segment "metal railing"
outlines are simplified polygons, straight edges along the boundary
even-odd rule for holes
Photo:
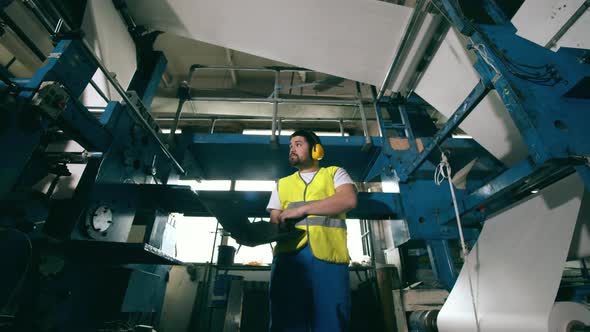
[[[313,72],[312,70],[296,67],[259,67],[206,65],[194,64],[189,67],[188,80],[190,82],[197,71],[206,70],[253,71],[270,72],[274,73],[274,85],[272,94],[267,98],[247,98],[225,97],[194,97],[190,96],[190,101],[215,102],[257,103],[273,104],[273,113],[271,121],[271,143],[276,143],[277,139],[277,131],[280,126],[278,114],[278,104],[336,106],[358,107],[361,117],[363,134],[367,145],[372,143],[368,131],[368,126],[366,116],[364,109],[360,83],[356,82],[356,93],[355,98],[340,99],[336,98],[306,98],[302,99],[290,98],[281,98],[279,93],[282,89],[279,82],[281,72]],[[179,114],[175,117],[180,120]],[[177,112],[182,112],[181,107]],[[172,126],[177,127],[177,122]]]

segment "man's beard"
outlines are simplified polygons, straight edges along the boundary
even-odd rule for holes
[[[289,163],[293,166],[297,167],[301,162],[301,160],[298,155],[292,154],[289,157]]]
[[[308,160],[303,160],[297,155],[294,154],[289,156],[289,163],[294,167],[300,168],[302,167],[309,166],[308,164],[312,161]]]

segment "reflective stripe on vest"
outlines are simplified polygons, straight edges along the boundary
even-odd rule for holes
[[[311,225],[322,226],[326,227],[347,229],[345,220],[340,219],[336,218],[332,218],[324,216],[314,216],[312,217],[307,217],[302,220],[297,222],[294,226],[304,226]],[[288,208],[296,208],[315,201],[310,201],[308,202],[292,202]]]
[[[346,230],[346,224],[344,220],[319,216],[317,217],[309,217],[304,219],[300,221],[295,224],[297,226],[307,226],[305,225],[314,226],[321,226],[333,228],[338,228]]]

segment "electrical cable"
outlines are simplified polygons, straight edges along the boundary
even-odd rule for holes
[[[497,49],[485,33],[483,33],[476,24],[467,19],[460,9],[458,2],[455,2],[455,7],[463,22],[480,35],[485,42],[492,53],[506,68],[510,73],[519,78],[538,85],[547,86],[554,86],[563,80],[557,73],[554,67],[550,64],[542,65],[534,65],[518,63],[508,58],[504,53]],[[487,64],[499,75],[500,73],[497,66],[493,65],[486,50],[484,45],[480,44],[474,44],[473,49],[479,53]],[[445,18],[453,26],[453,22],[447,14],[433,0],[429,0],[432,4]],[[543,72],[535,71],[530,71],[530,69],[535,70],[544,70]]]
[[[477,331],[480,332],[480,328],[475,297],[474,294],[473,285],[469,266],[466,266],[468,255],[468,250],[465,241],[456,197],[452,181],[452,176],[451,167],[445,154],[442,151],[441,156],[441,161],[435,170],[434,177],[434,181],[437,185],[441,185],[446,178],[448,181],[453,203],[460,239],[464,264],[467,272],[474,315]]]

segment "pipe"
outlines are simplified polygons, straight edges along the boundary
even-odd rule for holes
[[[278,126],[277,131],[278,131],[277,135],[279,136],[281,135],[282,127],[282,120],[279,116],[278,121]]]
[[[92,79],[91,78],[90,83],[92,86],[100,96],[104,99],[106,103],[109,103],[110,101],[106,95],[104,93]]]
[[[279,72],[312,72],[312,70],[296,67],[282,67],[278,66],[274,67],[261,67],[239,66],[232,66],[212,65],[208,65],[194,64],[190,66],[188,76],[188,81],[192,80],[193,73],[199,70],[219,70],[242,71],[256,71]]]
[[[314,105],[339,106],[358,106],[358,101],[355,99],[296,99],[270,98],[250,98],[216,97],[194,97],[190,99],[193,101],[205,101],[228,102],[255,103],[263,103],[272,104],[276,103],[281,104]]]
[[[233,67],[234,65],[233,60],[233,56],[231,50],[227,48],[225,48],[226,59],[228,63],[228,65]],[[230,69],[230,74],[232,79],[232,83],[234,87],[236,87],[238,83],[238,80],[236,70],[232,69]]]
[[[12,64],[16,61],[16,57],[13,56],[9,62],[4,66],[6,70],[9,70]]]
[[[215,127],[216,123],[216,121],[219,119],[213,119],[211,127],[210,134],[213,134],[214,132]]]
[[[357,98],[359,101],[359,111],[361,116],[363,133],[365,138],[365,142],[366,146],[371,144],[371,138],[369,137],[367,119],[364,111],[364,107],[362,101],[362,97],[361,84],[358,82],[356,82],[356,86]]]
[[[287,118],[279,118],[281,123],[288,122],[324,122],[339,123],[341,119],[309,119]],[[273,120],[270,118],[217,118],[213,119],[214,122],[221,121],[226,121],[241,122],[239,121],[248,122],[269,122]],[[184,118],[183,121],[211,121],[211,118]],[[159,118],[158,121],[174,121],[174,118]],[[343,123],[353,123],[359,120],[342,120]]]
[[[398,71],[405,60],[411,47],[412,43],[415,39],[426,17],[428,5],[431,1],[421,0],[417,0],[416,5],[406,29],[400,45],[395,54],[394,59],[390,66],[377,95],[377,100],[380,100],[383,96],[387,88],[394,73]]]
[[[186,101],[185,99],[179,98],[177,109],[172,127],[170,133],[168,137],[168,142],[169,146],[171,146],[174,140],[175,133],[179,123],[183,106],[183,105]]]
[[[54,0],[49,0],[51,1],[44,1],[44,5],[48,5],[47,6],[53,13],[54,17],[58,17],[57,18],[62,20],[62,25],[69,31],[73,30],[71,26],[68,22],[62,15],[59,9],[55,7]],[[48,15],[43,15],[46,16]]]
[[[190,87],[186,81],[182,81],[178,89],[178,97],[179,101],[173,124],[168,140],[169,145],[172,146],[173,142],[173,138],[179,123],[184,103],[190,99]]]
[[[63,27],[64,20],[60,18],[57,23],[55,28],[53,32],[54,35],[57,35],[61,29],[62,25]]]
[[[275,71],[275,80],[273,96],[274,101],[273,102],[273,110],[271,130],[271,144],[276,144],[277,140],[276,132],[277,126],[278,107],[279,89],[280,91],[279,82],[279,77],[280,73],[279,71]]]
[[[377,94],[376,87],[372,85],[371,84],[370,89],[371,95],[373,99],[373,104],[375,115],[375,120],[376,118],[379,124],[378,129],[379,127],[379,136],[383,138],[385,142],[387,140],[387,136],[385,131],[383,130],[382,125],[381,114],[379,104],[378,106],[379,101],[377,98]],[[384,145],[387,146],[389,145]]]

